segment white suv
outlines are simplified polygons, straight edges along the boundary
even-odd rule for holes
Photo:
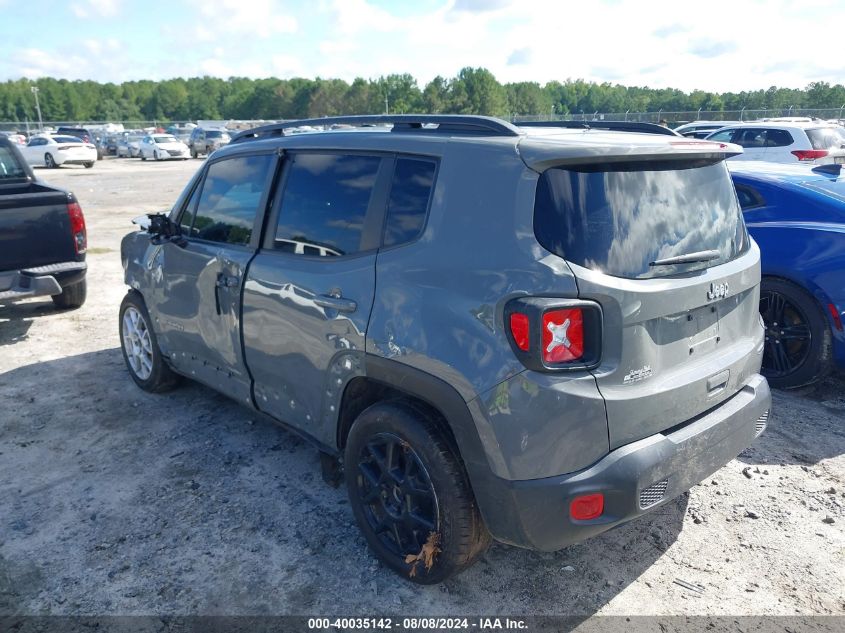
[[[725,127],[705,137],[709,140],[738,144],[744,148],[744,153],[729,160],[762,160],[781,163],[845,164],[845,128],[822,122],[798,122],[780,123],[771,121],[736,124]]]

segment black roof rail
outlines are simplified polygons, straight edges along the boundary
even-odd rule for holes
[[[350,125],[369,126],[392,124],[394,132],[419,130],[434,132],[447,132],[457,134],[514,137],[522,135],[518,127],[506,121],[492,117],[471,115],[440,115],[418,114],[402,114],[400,115],[354,115],[292,120],[263,126],[241,132],[232,138],[231,143],[257,139],[284,136],[286,129],[308,126]],[[424,128],[425,125],[436,125],[438,128]]]
[[[570,121],[535,121],[515,122],[514,125],[521,127],[557,127],[577,129],[597,129],[613,131],[646,133],[679,136],[675,131],[659,124],[643,122],[607,121],[598,120],[580,121],[572,120]]]

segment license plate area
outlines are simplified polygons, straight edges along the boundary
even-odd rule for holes
[[[715,304],[691,310],[686,317],[687,331],[687,341],[689,349],[689,355],[693,356],[715,350],[720,339],[719,334],[719,311]]]

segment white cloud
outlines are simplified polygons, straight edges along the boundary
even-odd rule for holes
[[[121,3],[120,0],[82,0],[71,5],[71,10],[78,18],[87,18],[91,16],[112,17],[118,15]]]
[[[192,0],[191,3],[202,17],[201,23],[197,28],[206,36],[215,39],[224,39],[239,35],[245,35],[264,39],[273,35],[297,33],[299,26],[298,21],[282,3],[272,0]]]

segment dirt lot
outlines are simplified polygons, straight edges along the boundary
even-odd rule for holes
[[[200,161],[160,164],[108,159],[90,170],[74,168],[38,172],[46,181],[75,191],[87,216],[90,248],[89,300],[81,310],[58,313],[47,299],[0,307],[0,614],[445,614],[845,614],[845,384],[840,376],[801,394],[776,393],[770,429],[754,446],[685,496],[654,514],[592,540],[551,555],[495,545],[473,569],[442,586],[421,588],[399,580],[371,557],[355,526],[344,492],[323,485],[316,451],[302,441],[196,383],[166,395],[149,395],[136,388],[124,369],[117,337],[117,309],[124,292],[118,245],[133,216],[169,207]]]

